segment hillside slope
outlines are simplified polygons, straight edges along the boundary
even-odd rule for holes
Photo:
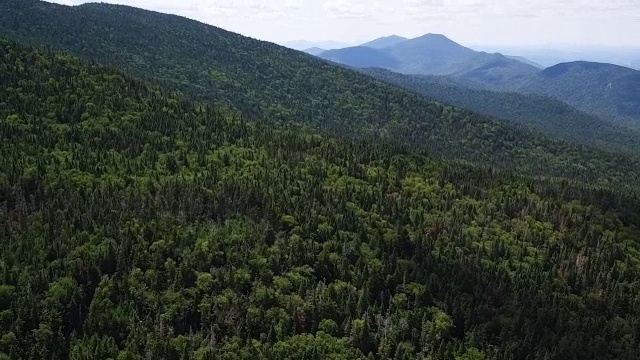
[[[192,102],[109,69],[51,52],[38,53],[0,40],[0,359],[311,359],[569,359],[635,359],[640,342],[635,327],[640,321],[635,301],[640,295],[640,207],[637,199],[554,181],[537,181],[455,163],[445,163],[383,146],[345,143],[325,136],[244,121],[235,113]]]
[[[392,141],[420,151],[427,151],[433,156],[477,162],[543,176],[558,176],[606,186],[623,187],[636,186],[633,180],[640,176],[640,163],[637,157],[619,155],[556,141],[514,128],[498,121],[428,100],[417,94],[387,84],[350,70],[335,66],[297,51],[248,38],[188,19],[122,6],[103,4],[89,4],[71,7],[32,0],[1,0],[0,5],[0,32],[31,44],[68,50],[89,59],[102,62],[200,99],[232,106],[240,110],[245,118],[286,124],[302,124],[347,138],[363,138]]]
[[[640,71],[615,65],[609,64],[586,62],[573,62],[560,64],[547,68],[531,79],[518,90],[522,92],[544,94],[558,98],[578,108],[617,122],[630,124],[640,127]]]
[[[458,107],[533,128],[552,136],[589,145],[594,145],[617,151],[628,151],[640,153],[640,132],[615,126],[609,122],[580,111],[562,102],[550,97],[532,94],[526,95],[513,92],[498,92],[473,88],[459,84],[448,77],[409,75],[404,75],[381,69],[364,69],[362,72],[384,81],[416,91],[430,98]]]

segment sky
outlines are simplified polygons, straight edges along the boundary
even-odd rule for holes
[[[333,40],[354,44],[384,36],[395,34],[411,38],[428,33],[441,33],[464,45],[515,45],[542,46],[552,44],[627,46],[640,47],[640,0],[101,0],[105,2],[121,4],[184,16],[248,36],[281,44],[296,40],[320,41]],[[68,5],[75,5],[87,2],[82,0],[48,0]]]

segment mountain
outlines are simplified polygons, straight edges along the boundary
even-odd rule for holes
[[[421,37],[401,42],[391,46],[380,49],[375,52],[362,52],[356,48],[345,48],[322,53],[319,56],[325,59],[358,68],[365,64],[389,64],[378,67],[405,74],[440,75],[448,75],[460,80],[471,81],[486,87],[498,89],[509,89],[518,87],[527,79],[539,71],[536,67],[501,55],[478,52],[460,45],[443,35],[437,34],[428,34]]]
[[[497,92],[469,87],[442,76],[404,75],[381,69],[364,69],[363,72],[376,78],[420,93],[430,98],[465,109],[536,129],[549,135],[588,145],[594,145],[618,151],[640,152],[640,132],[617,127],[606,121],[578,110],[552,97],[533,94],[528,95],[512,92]]]
[[[640,125],[640,71],[611,64],[585,62],[581,61],[555,65],[542,71],[517,90],[521,92],[543,94],[555,97],[571,105],[615,122]]]
[[[624,189],[636,186],[633,180],[640,176],[640,161],[635,155],[617,154],[585,146],[562,142],[521,129],[517,129],[501,121],[429,100],[414,92],[408,91],[297,51],[249,38],[185,18],[118,5],[102,4],[88,4],[72,7],[31,0],[3,0],[0,4],[0,33],[36,46],[73,52],[89,60],[104,63],[200,101],[238,110],[245,119],[297,127],[301,126],[346,138],[379,142],[393,142],[419,152],[428,152],[431,156],[490,165],[502,169],[516,169],[520,172],[547,177],[560,177],[607,187]]]
[[[327,40],[329,41],[315,41],[298,40],[286,42],[282,45],[288,48],[296,50],[303,51],[310,48],[333,49],[345,48],[346,47],[352,46],[355,44],[345,42]]]
[[[543,95],[553,97],[593,116],[597,116],[618,126],[640,127],[640,72],[632,69],[610,64],[587,62],[582,61],[558,64],[543,70],[536,64],[523,58],[478,52],[460,45],[444,36],[436,34],[428,34],[421,37],[404,41],[387,47],[379,48],[353,47],[322,52],[318,56],[324,59],[356,68],[365,68],[376,67],[407,75],[428,75],[449,76],[453,81],[489,90],[514,92]],[[490,111],[493,116],[502,112]],[[606,138],[613,138],[607,133]]]
[[[38,52],[0,39],[0,292],[0,359],[341,359],[350,360],[381,359],[635,359],[640,342],[635,326],[640,322],[636,299],[640,298],[640,199],[599,188],[576,186],[563,181],[534,179],[455,162],[449,163],[381,144],[343,141],[311,131],[245,121],[237,112],[191,101],[174,92],[140,82],[118,71],[49,50]]]
[[[468,71],[470,67],[474,67],[478,64],[471,64],[478,53],[462,46],[447,38],[446,36],[438,34],[428,34],[417,38],[406,41],[388,49],[388,53],[398,59],[402,64],[396,68],[403,73],[437,75],[449,75],[461,73]]]
[[[382,37],[360,45],[361,46],[367,47],[375,49],[381,49],[396,45],[403,42],[409,40],[406,38],[395,35],[390,35],[392,36]]]
[[[556,44],[558,45],[536,46],[528,46],[524,45],[514,46],[473,46],[474,49],[492,52],[496,52],[517,54],[540,64],[544,67],[548,67],[563,63],[581,61],[608,63],[640,70],[640,47],[626,46],[577,45],[575,44]]]
[[[518,56],[504,55],[508,58],[519,61],[526,64],[533,66],[537,68],[542,69],[545,67],[541,65],[526,58],[521,56]]]
[[[372,67],[387,68],[392,68],[398,66],[399,62],[396,58],[389,55],[380,50],[364,46],[359,46],[335,50],[328,50],[321,53],[320,56],[324,59],[343,64],[347,64],[352,67],[359,68],[368,68]]]
[[[313,47],[311,48],[305,49],[304,52],[309,54],[312,55],[316,56],[325,51],[327,50],[316,47]]]

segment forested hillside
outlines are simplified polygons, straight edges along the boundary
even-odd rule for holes
[[[383,139],[396,142],[417,151],[427,151],[434,156],[481,163],[541,176],[565,177],[595,184],[625,188],[637,186],[636,179],[640,177],[640,162],[637,156],[624,156],[556,141],[514,128],[502,122],[430,101],[419,95],[289,49],[248,38],[184,18],[122,6],[103,4],[88,4],[72,7],[31,0],[0,0],[0,32],[25,42],[43,47],[68,50],[91,60],[101,62],[163,85],[169,89],[178,89],[194,98],[228,105],[240,110],[245,118],[285,124],[305,124],[330,134],[351,138]]]
[[[401,86],[442,102],[485,115],[524,125],[538,130],[548,135],[585,144],[598,146],[617,151],[628,151],[640,153],[640,131],[620,127],[610,124],[616,121],[606,121],[578,110],[552,97],[533,94],[528,95],[508,92],[498,92],[476,88],[465,83],[459,83],[448,77],[425,76],[415,75],[404,75],[381,69],[363,69],[362,72],[384,81]]]
[[[579,61],[560,64],[547,68],[525,83],[518,91],[526,93],[533,93],[544,94],[558,98],[574,106],[614,122],[637,128],[640,128],[640,71],[616,65],[590,62]]]
[[[236,113],[192,102],[98,65],[84,63],[68,55],[33,51],[0,39],[0,359],[431,359],[454,360],[511,359],[636,359],[640,346],[639,199],[604,189],[582,187],[563,181],[533,180],[468,165],[442,162],[382,145],[343,142],[305,130],[247,122]]]

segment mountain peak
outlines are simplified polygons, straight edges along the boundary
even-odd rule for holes
[[[575,61],[571,62],[561,63],[544,69],[540,74],[540,76],[549,78],[558,77],[572,71],[583,71],[591,74],[600,73],[602,74],[607,73],[617,73],[626,75],[638,73],[637,71],[632,69],[613,64],[585,61]]]
[[[425,35],[409,40],[394,46],[394,50],[403,51],[409,51],[413,52],[418,51],[421,55],[425,55],[425,52],[432,56],[435,54],[440,54],[437,56],[443,56],[446,54],[450,56],[469,56],[476,53],[476,52],[461,45],[441,34],[434,34],[430,33]]]
[[[386,36],[379,38],[381,39],[385,39],[402,40],[408,40],[405,38],[394,34],[392,35]]]
[[[412,39],[414,41],[427,41],[432,43],[449,44],[461,46],[461,45],[450,39],[446,36],[442,34],[437,34],[429,33],[422,36]]]
[[[420,37],[423,38],[430,38],[447,40],[451,41],[448,37],[443,34],[435,33],[428,33]]]
[[[376,39],[361,45],[362,46],[375,49],[381,49],[399,44],[408,40],[409,39],[396,35],[391,35]]]

